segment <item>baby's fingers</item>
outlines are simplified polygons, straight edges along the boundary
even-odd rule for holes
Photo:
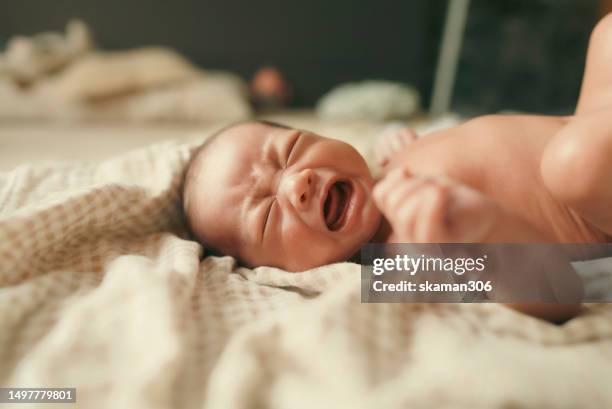
[[[380,143],[376,145],[374,153],[375,155],[376,162],[381,166],[383,166],[387,164],[391,155],[392,154],[390,145],[386,143]]]
[[[428,243],[449,241],[448,234],[448,227],[447,214],[449,198],[449,186],[445,185],[432,185],[421,201],[421,209],[413,233],[414,241]]]
[[[383,213],[390,209],[392,202],[394,205],[397,200],[397,192],[404,188],[404,184],[409,179],[409,174],[407,170],[403,169],[395,169],[389,173],[380,181],[375,186],[373,192],[373,197],[376,204]]]
[[[417,135],[412,129],[403,127],[399,128],[396,126],[391,126],[388,130],[384,131],[377,144],[376,145],[374,152],[377,163],[382,166],[386,165],[396,153],[404,149],[408,145],[417,139]]]
[[[392,135],[389,142],[392,147],[393,151],[399,151],[413,142],[417,139],[417,135],[413,129],[409,128],[403,128]]]

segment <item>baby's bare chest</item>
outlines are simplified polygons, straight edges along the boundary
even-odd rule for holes
[[[495,191],[500,184],[512,186],[530,184],[538,173],[541,159],[548,142],[562,126],[562,122],[544,117],[512,116],[492,116],[469,121],[463,125],[425,136],[409,146],[395,158],[392,165],[405,167],[416,174],[442,174],[480,190]]]
[[[423,137],[397,156],[392,163],[392,167],[401,166],[418,175],[444,175],[458,182],[469,186],[487,195],[507,209],[542,229],[557,234],[561,231],[566,236],[570,236],[580,227],[567,207],[554,198],[546,188],[540,176],[540,162],[549,140],[561,129],[564,123],[557,118],[537,117],[499,117],[495,116],[481,121],[476,120],[461,126]]]

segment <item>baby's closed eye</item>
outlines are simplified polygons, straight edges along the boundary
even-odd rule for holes
[[[267,230],[268,230],[273,209],[276,203],[276,197],[274,196],[264,201],[267,203],[266,208],[265,206],[266,210],[264,213],[263,212],[261,233],[262,241],[265,236]]]
[[[290,165],[292,157],[294,156],[294,151],[302,133],[301,131],[298,131],[292,135],[289,139],[289,141],[285,149],[284,162],[284,167],[286,167]]]

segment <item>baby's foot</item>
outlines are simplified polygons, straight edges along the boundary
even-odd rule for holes
[[[394,155],[416,140],[418,136],[415,131],[410,128],[393,126],[382,133],[374,149],[375,158],[377,163],[380,167],[384,167],[391,159]]]
[[[486,242],[499,215],[499,208],[496,203],[478,191],[441,176],[432,177],[412,176],[403,169],[395,169],[383,178],[374,188],[374,200],[391,225],[393,232],[391,239],[396,242],[419,243]]]

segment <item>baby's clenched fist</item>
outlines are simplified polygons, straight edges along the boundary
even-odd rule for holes
[[[384,177],[374,188],[374,201],[389,222],[394,233],[391,239],[397,242],[424,243],[464,242],[481,242],[486,240],[494,225],[499,213],[497,204],[476,190],[441,176],[414,176],[404,169],[395,169]]]

